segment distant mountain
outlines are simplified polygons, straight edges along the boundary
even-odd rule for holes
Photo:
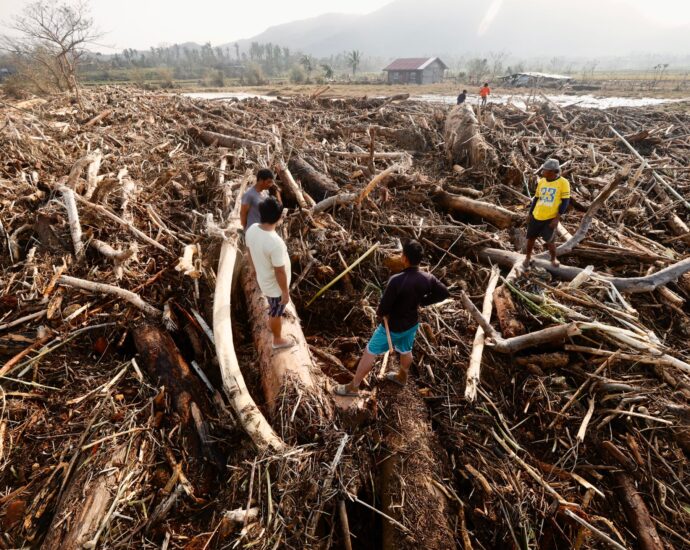
[[[613,0],[556,1],[552,0],[425,0],[396,0],[382,8],[367,15],[329,14],[275,26],[251,38],[239,41],[242,49],[246,50],[250,42],[275,43],[318,56],[325,56],[353,49],[362,50],[366,55],[392,57],[476,53],[504,50],[513,56],[592,56],[625,55],[637,52],[651,52],[684,54],[690,52],[690,26],[669,28],[647,19],[640,13]]]

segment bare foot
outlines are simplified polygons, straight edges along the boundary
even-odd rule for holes
[[[556,259],[552,259],[551,262],[554,267],[558,268],[560,266],[560,262]]]
[[[524,270],[528,270],[529,269],[531,264],[531,260],[526,258],[523,262],[522,265],[522,266]]]

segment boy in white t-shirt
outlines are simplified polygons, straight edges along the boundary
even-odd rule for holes
[[[289,287],[291,275],[291,265],[286,245],[275,230],[281,219],[283,209],[283,205],[273,197],[268,197],[259,204],[260,223],[253,224],[246,231],[245,240],[249,253],[250,260],[253,264],[260,289],[268,299],[269,309],[268,325],[273,335],[273,349],[281,349],[290,347],[295,343],[282,337],[282,317],[289,302]]]

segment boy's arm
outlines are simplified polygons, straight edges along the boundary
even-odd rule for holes
[[[281,304],[286,305],[289,301],[289,290],[287,280],[287,276],[286,267],[283,255],[283,245],[277,245],[272,248],[270,256],[276,279],[276,280],[281,290]]]
[[[274,267],[274,271],[276,278],[278,284],[281,290],[281,304],[286,305],[289,301],[289,290],[287,282],[287,275],[286,270],[284,265],[278,267]]]
[[[395,285],[392,285],[389,283],[384,291],[382,298],[377,309],[377,316],[381,318],[389,316],[392,310],[392,307],[395,301],[396,295]]]
[[[450,294],[446,286],[435,277],[431,276],[430,283],[431,283],[429,292],[422,298],[421,305],[426,306],[440,302],[448,298]]]
[[[240,214],[240,218],[241,222],[243,228],[246,227],[249,209],[250,209],[250,204],[246,204],[244,202],[241,206]]]

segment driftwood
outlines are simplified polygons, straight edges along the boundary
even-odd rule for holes
[[[504,337],[509,338],[525,334],[526,330],[525,326],[518,318],[516,305],[513,300],[511,291],[505,283],[495,290],[493,298],[496,311],[496,315]]]
[[[519,221],[522,218],[514,212],[493,204],[449,193],[437,187],[433,190],[432,195],[436,204],[444,210],[453,213],[473,216],[484,219],[501,229],[510,227]]]
[[[302,191],[295,181],[287,165],[282,160],[276,164],[276,171],[281,180],[284,184],[283,193],[296,202],[300,208],[305,209],[309,207],[303,195]]]
[[[650,292],[661,286],[677,280],[684,274],[690,272],[690,257],[649,275],[638,277],[611,277],[593,273],[596,278],[610,283],[620,291],[634,293]],[[523,255],[515,252],[490,248],[480,250],[479,255],[480,259],[507,267],[512,267],[524,259]],[[534,258],[535,265],[562,279],[570,281],[585,270],[578,267],[562,265],[555,267],[546,259]]]
[[[643,550],[664,550],[665,546],[662,541],[657,531],[655,524],[652,520],[645,502],[638,491],[632,478],[628,475],[624,473],[619,473],[614,476],[617,484],[617,492],[628,520],[630,526],[637,536],[639,547]]]
[[[290,170],[297,179],[301,181],[303,187],[317,203],[332,195],[336,195],[339,191],[339,187],[329,176],[318,171],[307,162],[299,157],[293,157],[288,161],[288,166]]]
[[[466,103],[452,107],[446,118],[444,134],[447,162],[452,165],[457,164],[467,168],[490,169],[498,166],[498,157],[494,148],[486,142],[481,133],[479,123],[471,105]]]
[[[245,186],[244,183],[237,193],[232,211],[229,217],[229,228],[232,232],[224,241],[220,252],[213,306],[213,328],[214,340],[225,391],[240,422],[258,448],[262,449],[271,448],[275,450],[284,449],[284,443],[275,433],[257,406],[246,386],[234,348],[231,314],[231,295],[238,250],[238,232],[241,228],[239,213],[241,203],[240,198]],[[223,187],[226,207],[231,203],[230,186],[224,184],[223,175],[226,158],[222,158],[219,183]]]
[[[474,319],[484,330],[487,336],[486,345],[490,345],[497,351],[503,353],[512,353],[547,343],[560,342],[569,337],[581,334],[580,330],[576,323],[572,323],[550,327],[534,332],[512,338],[506,339],[492,327],[488,321],[470,300],[466,293],[462,290],[461,295],[461,300],[466,309]]]
[[[75,195],[73,190],[65,186],[61,186],[58,188],[62,195],[68,217],[68,219],[75,255],[78,259],[83,255],[84,245],[82,241],[82,231],[75,199]]]
[[[156,386],[164,386],[180,419],[185,445],[185,450],[198,461],[205,455],[218,469],[223,467],[211,442],[208,440],[206,422],[203,417],[208,417],[211,412],[211,407],[201,382],[193,373],[169,334],[158,328],[150,325],[143,325],[133,331],[133,340],[143,366]]]
[[[241,283],[246,297],[248,312],[252,330],[266,402],[270,411],[275,415],[280,404],[280,400],[286,391],[291,392],[299,391],[302,395],[300,399],[301,403],[309,409],[315,409],[319,425],[331,417],[333,413],[330,402],[323,393],[322,386],[316,378],[318,370],[312,360],[294,305],[290,302],[286,309],[286,315],[282,320],[282,336],[295,344],[291,348],[279,350],[272,350],[273,337],[266,323],[268,304],[257,283],[255,273],[250,265],[246,265],[241,276]],[[300,408],[296,414],[305,415],[305,408]]]
[[[148,314],[154,316],[160,316],[162,312],[144,301],[140,296],[135,293],[117,286],[78,279],[70,276],[62,275],[58,281],[61,285],[97,293],[113,295],[123,299]]]
[[[124,504],[121,500],[123,493],[133,485],[133,479],[141,470],[143,465],[137,458],[141,438],[135,435],[132,440],[121,444],[101,458],[101,466],[95,471],[85,466],[93,460],[86,456],[57,506],[57,510],[47,536],[40,547],[49,550],[80,550],[84,548],[97,548],[100,536],[109,523],[118,504]]]
[[[485,339],[485,330],[478,325],[475,335],[466,376],[465,399],[471,402],[476,399],[477,392],[477,388],[479,384],[482,358]],[[486,290],[483,303],[482,314],[484,318],[490,321],[493,307],[493,300],[495,296],[495,291],[500,273],[497,266],[493,266]]]
[[[190,136],[201,140],[207,145],[216,145],[229,148],[237,148],[246,147],[250,148],[257,147],[265,148],[266,144],[264,143],[215,132],[200,129],[193,127],[189,129]]]

